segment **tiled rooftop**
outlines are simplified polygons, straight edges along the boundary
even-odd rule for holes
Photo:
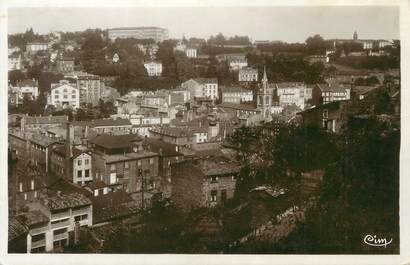
[[[341,93],[346,92],[347,87],[343,86],[344,85],[332,84],[317,84],[321,91],[325,92]]]
[[[92,143],[98,146],[109,149],[123,148],[127,148],[132,146],[133,142],[137,141],[141,141],[143,140],[140,136],[132,134],[128,134],[126,135],[103,135],[97,136],[90,140],[90,143]]]
[[[163,128],[153,129],[151,131],[164,135],[175,137],[190,137],[193,135],[191,131],[187,128],[189,127],[161,127]]]
[[[57,210],[61,210],[78,207],[83,206],[91,205],[92,201],[85,196],[81,194],[77,193],[71,193],[73,194],[59,195],[51,197],[46,200],[46,206],[52,211]]]
[[[199,83],[202,84],[214,83],[218,83],[218,80],[215,78],[195,78],[194,80]]]
[[[101,119],[89,121],[78,121],[72,122],[72,125],[75,126],[82,126],[97,127],[101,127],[120,126],[131,126],[131,123],[129,119],[115,118],[117,119],[108,118],[110,119]]]
[[[43,135],[37,134],[33,134],[31,138],[29,138],[30,140],[30,142],[37,144],[44,147],[47,147],[53,144],[59,143],[60,142],[58,139],[49,137]]]
[[[133,152],[122,154],[114,154],[110,155],[104,154],[103,156],[106,163],[111,163],[123,161],[135,160],[143,158],[153,157],[158,156],[158,154],[153,152],[147,151],[140,151],[138,152]]]
[[[256,109],[254,105],[250,104],[238,104],[225,102],[218,105],[219,108],[228,108],[238,110],[252,111],[256,111],[258,112],[261,110]]]
[[[176,150],[176,145],[159,140],[150,138],[146,138],[147,142],[151,151],[158,153],[162,150],[162,155],[165,156],[182,156],[183,154],[177,151]]]
[[[222,93],[240,93],[238,92],[245,93],[252,93],[252,91],[250,90],[245,89],[239,86],[221,86],[220,89]]]
[[[38,85],[36,81],[29,79],[22,81],[17,83],[17,86],[20,87],[37,87]]]
[[[28,232],[28,228],[20,221],[15,217],[10,217],[8,223],[8,242],[10,242],[14,240],[27,233]]]
[[[284,82],[280,83],[277,83],[275,84],[277,88],[290,88],[301,87],[305,86],[303,82]]]
[[[63,157],[67,156],[66,155],[66,146],[64,145],[60,145],[52,151],[58,154]],[[88,151],[83,151],[75,147],[72,147],[71,149],[73,159],[74,158],[82,154],[82,153],[86,153]]]
[[[43,224],[49,222],[49,218],[43,213],[39,210],[32,210],[18,217],[20,221],[22,221],[28,228],[35,226],[39,224]]]
[[[62,116],[24,116],[26,125],[27,124],[60,124],[68,122],[68,116],[64,115]]]
[[[205,175],[208,176],[218,175],[233,174],[239,173],[241,166],[239,163],[235,162],[227,161],[222,161],[224,160],[220,158],[218,159],[206,159],[200,160],[199,165],[200,168]]]

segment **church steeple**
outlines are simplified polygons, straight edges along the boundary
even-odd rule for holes
[[[356,29],[353,35],[353,39],[354,41],[358,40],[358,35]]]
[[[264,65],[264,71],[262,81],[262,88],[257,94],[257,108],[262,111],[261,112],[262,117],[265,121],[269,119],[272,103],[272,91],[270,91],[269,86],[268,80],[266,72],[266,68]]]
[[[264,71],[262,80],[262,84],[264,93],[266,93],[266,92],[268,88],[268,81],[266,71],[266,66],[264,66]]]

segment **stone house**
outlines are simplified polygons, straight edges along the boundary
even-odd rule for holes
[[[213,207],[224,203],[229,199],[233,198],[236,184],[236,179],[241,166],[237,163],[220,157],[218,158],[205,158],[198,160],[186,160],[175,163],[171,165],[171,173],[172,193],[171,198],[176,205],[181,211],[188,212],[194,208]]]

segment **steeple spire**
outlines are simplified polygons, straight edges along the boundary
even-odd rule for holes
[[[264,66],[263,82],[267,82],[266,66]]]
[[[262,81],[263,90],[265,93],[268,87],[268,81],[266,71],[266,66],[264,66],[264,71]]]

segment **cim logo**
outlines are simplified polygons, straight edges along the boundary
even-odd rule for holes
[[[385,238],[377,238],[377,236],[375,235],[366,235],[363,240],[365,244],[372,246],[379,247],[387,247],[387,245],[391,244],[393,240],[392,239],[388,240]]]

